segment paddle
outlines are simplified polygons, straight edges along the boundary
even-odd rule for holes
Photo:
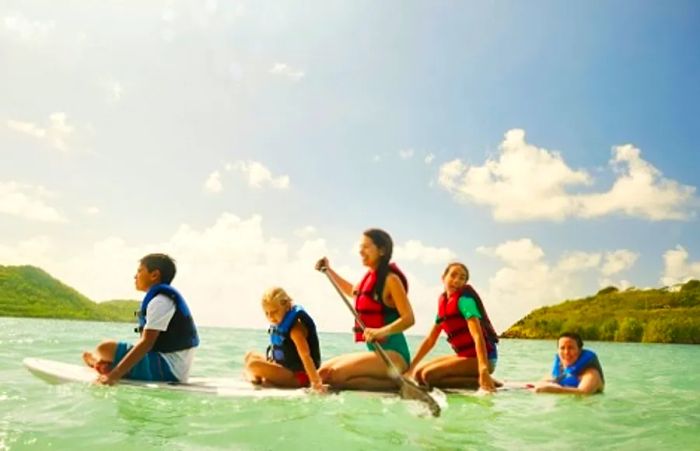
[[[391,360],[384,349],[378,342],[374,342],[374,349],[389,369],[389,377],[396,382],[399,389],[399,394],[402,399],[412,400],[416,400],[426,404],[432,415],[436,417],[440,415],[441,409],[436,400],[424,389],[402,375]],[[318,270],[323,272],[331,283],[355,318],[358,324],[364,332],[365,326],[354,308],[340,288],[327,271],[328,267],[323,267]]]

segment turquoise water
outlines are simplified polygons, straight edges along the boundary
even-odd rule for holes
[[[26,355],[78,363],[80,351],[92,347],[99,338],[134,339],[131,325],[70,321],[0,318],[0,450],[11,449],[216,449],[261,450],[283,447],[290,450],[415,449],[522,449],[555,450],[561,449],[700,450],[700,346],[603,343],[589,343],[601,356],[607,381],[606,394],[587,398],[533,394],[527,391],[510,391],[487,397],[451,396],[441,418],[421,417],[404,402],[349,393],[292,400],[218,398],[214,396],[145,390],[132,387],[101,387],[76,384],[50,385],[29,374],[20,363]],[[202,328],[202,344],[196,357],[193,375],[241,377],[241,358],[247,349],[264,349],[266,336],[263,331]],[[524,381],[538,378],[549,370],[555,342],[543,341],[503,340],[496,375],[499,379]],[[322,334],[322,348],[325,358],[357,349],[351,342],[351,334]],[[410,346],[415,349],[421,337],[409,337]],[[443,342],[437,351],[448,352]]]

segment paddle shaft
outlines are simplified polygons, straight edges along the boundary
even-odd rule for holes
[[[440,415],[441,408],[435,399],[419,386],[402,375],[379,343],[374,342],[374,351],[383,361],[389,369],[389,377],[398,385],[400,398],[409,399],[420,401],[426,404],[432,415],[436,417]],[[328,272],[328,267],[320,269],[327,277],[346,305],[353,315],[358,324],[363,332],[367,328],[354,308],[338,285]]]
[[[335,281],[328,272],[328,268],[323,268],[321,271],[325,274],[335,289],[338,293],[349,310],[350,310],[363,332],[366,328],[355,309]],[[383,348],[377,341],[373,343],[376,352],[385,363],[392,371],[396,375],[401,379],[400,373]]]

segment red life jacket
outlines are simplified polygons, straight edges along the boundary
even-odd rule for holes
[[[382,294],[375,295],[374,288],[377,282],[376,274],[376,270],[370,270],[365,274],[358,287],[355,299],[355,309],[366,328],[379,328],[385,326],[385,315],[387,311],[397,310],[385,305],[382,298]],[[392,262],[389,266],[389,272],[394,273],[399,277],[406,291],[408,291],[408,285],[406,277],[398,267]],[[355,333],[355,342],[365,341],[362,329],[356,320],[353,330]]]
[[[452,294],[448,299],[444,292],[438,300],[438,322],[447,335],[447,340],[457,354],[462,357],[476,357],[476,348],[474,340],[469,330],[467,321],[458,308],[458,301],[460,297],[465,296],[472,297],[475,301],[482,317],[480,322],[488,355],[492,353],[498,340],[498,337],[492,325],[481,300],[478,294],[470,285],[466,284],[458,291]]]

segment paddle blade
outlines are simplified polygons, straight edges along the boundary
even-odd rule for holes
[[[424,389],[404,377],[403,376],[400,380],[399,394],[402,399],[413,400],[419,401],[427,406],[432,416],[436,417],[440,416],[441,408],[437,401]]]

